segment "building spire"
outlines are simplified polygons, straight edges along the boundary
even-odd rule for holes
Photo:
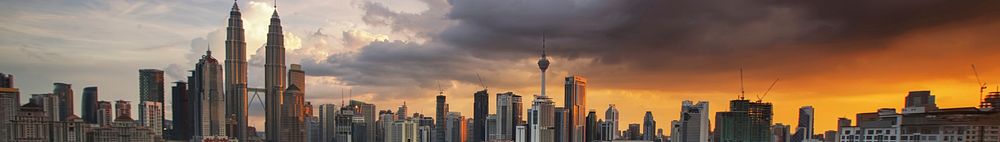
[[[546,58],[545,42],[545,34],[543,31],[542,38],[542,58]]]
[[[207,45],[206,55],[208,56],[211,56],[211,48],[210,43],[205,45]]]
[[[232,11],[239,11],[238,4],[238,0],[234,0],[234,5],[233,3]]]

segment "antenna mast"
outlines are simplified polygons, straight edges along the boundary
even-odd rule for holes
[[[740,93],[739,98],[740,100],[744,100],[745,95],[744,86],[743,72],[743,68],[741,67],[739,68],[740,76]]]

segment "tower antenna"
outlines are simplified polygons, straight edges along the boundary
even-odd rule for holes
[[[745,95],[744,86],[743,72],[743,68],[741,67],[739,68],[740,78],[740,93],[739,98],[740,100],[744,100]]]
[[[972,64],[971,67],[974,73],[977,80],[977,85],[979,85],[979,100],[976,101],[980,101],[980,106],[981,108],[985,106],[982,101],[983,101],[983,93],[986,88],[987,90],[987,83],[982,82],[979,77],[978,72],[974,64]]]
[[[781,79],[780,78],[776,78],[763,94],[760,96],[758,98],[757,102],[762,102],[762,98],[766,97],[766,96],[771,89],[775,86],[776,82],[777,82]]]

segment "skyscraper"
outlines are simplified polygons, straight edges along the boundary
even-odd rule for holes
[[[773,136],[772,140],[775,142],[789,142],[791,134],[790,133],[790,127],[791,126],[780,123],[775,123],[771,128],[771,132]]]
[[[228,124],[235,126],[235,130],[230,130],[230,138],[242,141],[247,141],[249,137],[247,115],[248,108],[247,95],[247,72],[246,47],[242,17],[239,7],[235,1],[229,14],[225,45],[226,50],[225,69],[225,79],[226,111],[226,115],[229,120],[235,120],[236,124]]]
[[[640,140],[642,136],[641,135],[640,130],[641,132],[640,124],[634,123],[630,123],[632,124],[628,124],[628,128],[626,131],[626,136],[628,140]]]
[[[471,140],[476,141],[487,141],[487,132],[486,128],[487,126],[487,122],[486,118],[488,117],[489,109],[488,97],[489,95],[486,89],[478,91],[474,94],[474,109],[473,120],[475,136],[476,137]]]
[[[554,125],[554,131],[553,135],[554,137],[554,141],[559,142],[566,142],[571,140],[570,138],[571,136],[569,127],[568,118],[569,110],[565,108],[561,107],[555,107],[554,110],[554,121],[553,119]]]
[[[191,100],[196,104],[193,107],[195,127],[194,139],[199,140],[228,140],[226,129],[225,107],[226,103],[224,92],[223,71],[222,67],[216,59],[212,57],[211,51],[207,50],[198,63],[197,63],[188,83],[195,87],[189,87],[191,93],[196,99]]]
[[[446,132],[447,124],[444,119],[449,111],[448,109],[448,105],[446,102],[446,96],[443,95],[443,91],[441,91],[436,97],[436,102],[435,127],[433,139],[437,142],[442,142],[446,141]]]
[[[284,113],[282,119],[281,117],[282,125],[278,128],[282,128],[282,135],[278,138],[283,142],[306,142],[306,137],[305,118],[303,113],[304,99],[304,93],[301,92],[295,84],[291,84],[288,88],[284,93],[285,93],[282,112]]]
[[[656,126],[656,122],[653,117],[651,111],[646,111],[643,121],[643,127],[642,140],[653,141],[651,140],[656,140],[656,134],[655,136]]]
[[[6,74],[0,73],[0,139],[7,139],[12,132],[11,128],[9,123],[3,123],[5,122],[9,122],[14,119],[17,112],[21,105],[20,102],[20,96],[19,89],[13,87],[14,79],[13,75]]]
[[[99,98],[98,92],[98,88],[96,87],[85,87],[83,93],[82,92],[81,108],[83,119],[86,123],[90,123],[92,124],[97,123],[96,116],[98,115],[96,111],[97,109],[97,102]]]
[[[578,75],[572,75],[565,78],[565,100],[564,107],[567,111],[567,121],[569,141],[572,142],[584,142],[586,128],[584,123],[585,121],[586,100],[586,79]]]
[[[355,129],[352,134],[357,138],[352,140],[357,141],[375,141],[377,128],[375,128],[376,122],[376,105],[367,103],[355,100],[351,100],[347,108],[353,108],[357,111],[353,115],[356,122],[360,117],[360,122],[358,126],[359,129]]]
[[[280,125],[281,104],[283,101],[283,92],[285,88],[285,73],[286,69],[285,64],[285,53],[282,28],[275,5],[275,9],[270,20],[265,48],[266,51],[265,56],[265,87],[267,91],[265,97],[266,130],[268,141],[277,142],[277,138],[281,137],[279,134],[281,130]]]
[[[716,117],[716,125],[714,133],[715,141],[741,141],[750,142],[771,141],[772,136],[769,129],[773,121],[772,103],[761,102],[761,101],[752,102],[749,100],[739,99],[730,101],[730,111],[726,112],[717,112]]]
[[[587,132],[586,132],[588,137],[587,137],[586,141],[589,142],[597,140],[599,140],[599,125],[597,121],[596,111],[594,109],[590,109],[587,114],[586,121]]]
[[[466,140],[465,138],[467,129],[465,124],[466,122],[465,117],[460,114],[462,113],[456,112],[448,112],[445,118],[445,123],[447,123],[445,131],[446,131],[444,139],[445,139],[445,142],[465,142]]]
[[[194,126],[194,117],[192,113],[193,110],[192,97],[189,93],[188,87],[188,83],[180,81],[177,81],[172,88],[172,109],[171,113],[172,113],[173,128],[170,132],[172,137],[169,139],[176,140],[189,140],[192,138],[195,127]]]
[[[59,96],[55,94],[50,93],[48,94],[32,94],[30,101],[36,103],[34,104],[39,105],[42,107],[43,111],[46,115],[46,118],[51,121],[60,121],[59,117],[61,113],[59,99],[60,101]]]
[[[505,93],[498,93],[496,101],[497,101],[496,108],[497,122],[497,140],[513,140],[514,133],[516,124],[515,122],[520,120],[515,120],[514,115],[516,114],[513,101],[514,101],[514,96],[518,96],[512,92],[507,92]]]
[[[680,114],[678,123],[680,127],[679,130],[678,136],[670,136],[673,138],[672,141],[691,142],[703,142],[708,141],[709,137],[708,133],[710,128],[709,121],[709,103],[705,101],[701,101],[695,104],[691,101],[686,100],[682,102],[682,109]]]
[[[337,124],[336,117],[339,112],[339,108],[335,106],[337,105],[331,104],[323,104],[319,106],[319,112],[320,132],[321,142],[328,142],[335,141]]]
[[[52,104],[58,106],[59,111],[56,116],[52,116],[57,120],[62,121],[67,117],[74,114],[74,93],[72,89],[71,84],[63,83],[54,83],[54,87],[53,94],[57,96],[58,104]],[[44,104],[47,105],[49,104]]]
[[[604,122],[607,126],[605,131],[606,131],[604,138],[604,140],[609,141],[618,139],[620,134],[620,129],[618,129],[619,123],[619,112],[614,104],[609,104],[609,106],[605,113],[605,117]]]
[[[799,109],[799,113],[798,124],[795,130],[796,130],[793,136],[792,142],[800,142],[809,141],[813,139],[814,129],[814,116],[815,118],[814,109],[812,106],[804,106]]]

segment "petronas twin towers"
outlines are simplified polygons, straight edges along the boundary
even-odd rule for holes
[[[237,3],[234,3],[230,13],[227,29],[225,71],[225,93],[227,97],[226,106],[227,126],[231,130],[228,135],[232,139],[243,141],[247,141],[250,134],[247,124],[248,99],[247,94],[247,67],[245,33],[243,27],[243,21]],[[285,87],[285,74],[286,70],[285,61],[285,53],[282,29],[276,8],[270,20],[265,48],[266,52],[265,75],[265,92],[266,137],[271,141],[275,141],[279,136],[280,113],[283,91]]]

